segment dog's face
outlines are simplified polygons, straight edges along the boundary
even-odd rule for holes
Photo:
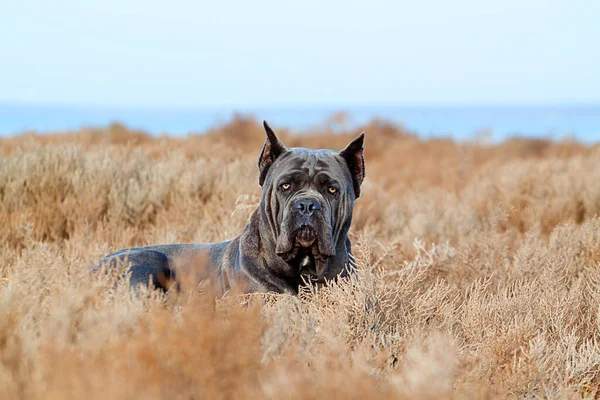
[[[260,183],[263,187],[262,216],[273,233],[276,246],[275,253],[291,267],[291,271],[315,281],[330,279],[340,273],[346,259],[341,262],[332,262],[348,255],[337,254],[340,249],[345,249],[344,243],[351,221],[354,202],[360,194],[360,186],[365,176],[363,152],[363,133],[342,151],[324,150],[314,150],[302,148],[285,148],[265,121],[267,140],[259,159]]]

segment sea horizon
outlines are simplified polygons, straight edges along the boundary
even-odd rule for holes
[[[120,123],[132,129],[141,130],[153,135],[183,136],[189,134],[200,134],[208,130],[229,123],[236,114],[252,118],[258,121],[267,120],[274,127],[286,128],[299,133],[305,133],[326,126],[342,130],[351,130],[376,119],[399,125],[423,138],[449,137],[459,141],[473,139],[483,135],[493,141],[501,141],[511,137],[545,138],[555,140],[573,139],[591,144],[600,141],[600,104],[564,105],[461,105],[341,106],[221,107],[189,107],[78,105],[19,103],[0,102],[0,137],[13,136],[28,132],[45,133],[74,131],[87,127],[103,127],[113,123]],[[332,117],[342,115],[341,121],[332,122]]]

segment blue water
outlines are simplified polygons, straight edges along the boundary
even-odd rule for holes
[[[153,134],[184,135],[190,133],[200,133],[208,129],[228,122],[236,112],[252,116],[258,120],[267,119],[273,127],[284,127],[303,132],[323,125],[331,115],[339,111],[345,112],[349,119],[337,128],[353,128],[376,118],[403,125],[406,129],[423,137],[452,137],[459,140],[473,138],[484,133],[493,140],[500,140],[513,136],[541,137],[554,139],[573,138],[589,143],[600,142],[600,106],[513,107],[314,107],[245,109],[173,108],[130,108],[82,106],[57,106],[0,104],[0,136],[14,135],[27,131],[47,132],[73,130],[86,126],[100,127],[116,121],[132,128],[141,129]]]

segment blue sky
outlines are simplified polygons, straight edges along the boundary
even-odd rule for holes
[[[545,104],[600,103],[600,1],[507,0],[494,2],[470,1],[394,1],[380,0],[358,1],[239,1],[59,0],[3,0],[0,15],[0,102],[16,102],[145,106],[214,106],[259,107],[307,105],[386,105]]]

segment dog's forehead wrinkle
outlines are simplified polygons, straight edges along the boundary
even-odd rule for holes
[[[288,154],[295,158],[299,158],[303,160],[311,159],[314,160],[332,160],[338,152],[332,150],[326,149],[317,149],[295,148],[291,148]]]
[[[278,182],[292,180],[306,189],[313,187],[317,187],[324,184],[334,184],[342,187],[346,186],[345,182],[351,182],[351,177],[347,168],[345,168],[343,159],[327,152],[321,154],[306,152],[302,152],[296,156],[289,158],[287,163],[280,168],[276,178]]]
[[[336,175],[340,173],[344,174],[342,165],[336,151],[325,149],[319,149],[317,150],[301,148],[291,148],[285,165],[287,166],[288,170],[293,169],[299,171],[311,180],[319,173],[325,171],[332,171]]]

